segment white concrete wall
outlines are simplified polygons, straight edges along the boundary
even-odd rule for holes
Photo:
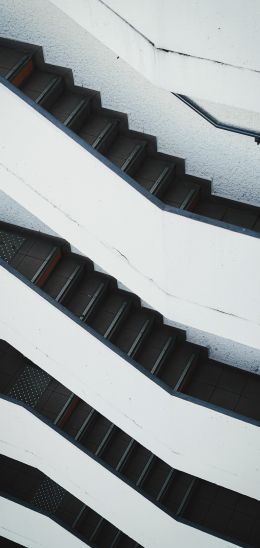
[[[47,517],[10,500],[0,497],[0,535],[21,545],[30,548],[48,548],[52,547],[59,548],[86,548],[88,545],[80,540]]]
[[[102,466],[81,451],[26,410],[17,405],[0,399],[0,418],[1,436],[0,449],[2,454],[21,461],[29,465],[36,467],[67,490],[143,546],[149,548],[171,548],[174,543],[181,548],[192,547],[196,548],[199,546],[203,548],[234,546],[232,544],[216,538],[176,521]],[[48,546],[64,546],[52,544]]]
[[[214,61],[222,62],[250,69],[260,69],[260,62],[257,48],[259,44],[259,26],[260,8],[258,0],[236,0],[235,9],[233,0],[219,0],[217,4],[204,0],[142,0],[142,3],[138,0],[105,0],[104,4],[109,6],[128,22],[150,39],[158,47],[176,51]],[[63,0],[62,4],[65,8],[70,4],[69,0]]]
[[[62,383],[138,441],[172,466],[176,468],[255,498],[260,499],[260,475],[259,466],[260,450],[259,427],[171,395],[104,344],[1,266],[0,271],[0,329],[1,337]]]
[[[159,151],[186,158],[187,173],[213,179],[213,192],[260,206],[259,184],[260,174],[259,149],[253,139],[225,132],[214,128],[169,93],[151,84],[139,73],[130,66],[78,24],[46,0],[0,0],[0,35],[6,37],[42,45],[47,62],[58,64],[72,68],[76,84],[101,91],[103,105],[108,108],[125,112],[129,115],[130,128],[157,135]],[[62,5],[73,8],[77,6],[77,0],[70,2],[62,0]],[[103,29],[101,39],[107,35],[108,19],[104,19],[107,27]],[[207,75],[203,81],[203,87],[211,79]],[[96,0],[91,0],[94,17]],[[82,0],[82,7],[91,3],[87,0]],[[237,96],[240,86],[237,86],[234,100]],[[131,7],[132,1],[124,4]],[[102,24],[102,19],[94,18]],[[117,33],[113,31],[113,36],[117,38]],[[258,56],[257,48],[254,55]]]
[[[73,0],[53,0],[51,1],[152,82],[160,87],[173,91],[259,112],[259,103],[258,99],[260,88],[259,59],[257,53],[259,46],[259,21],[260,10],[258,0],[240,0],[236,4],[236,9],[234,17],[234,2],[222,0],[215,6],[206,0],[162,0],[150,0],[129,2],[116,0]]]
[[[1,127],[5,138],[0,150],[0,188],[74,245],[170,320],[177,321],[260,350],[260,278],[255,274],[260,268],[260,239],[218,227],[170,212],[162,210],[137,191],[103,163],[3,85],[0,85],[0,105]]]

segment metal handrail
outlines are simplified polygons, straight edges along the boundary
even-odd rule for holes
[[[194,101],[188,97],[184,95],[179,94],[172,92],[172,94],[188,106],[206,120],[216,128],[251,137],[253,137],[258,145],[260,144],[260,132],[253,131],[236,126],[226,124],[219,121],[215,118],[207,111],[200,106]]]

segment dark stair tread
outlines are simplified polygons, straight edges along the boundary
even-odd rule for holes
[[[93,510],[89,508],[86,508],[77,524],[75,528],[75,530],[81,534],[88,540],[89,540],[93,532],[100,520],[100,516]]]
[[[160,356],[166,345],[167,345],[166,351],[168,351],[168,343],[169,339],[173,339],[173,343],[176,339],[176,335],[174,329],[167,326],[165,324],[161,325],[154,325],[144,344],[137,354],[136,359],[141,364],[147,369],[152,372],[153,368]],[[164,357],[162,355],[162,360]]]
[[[140,167],[135,174],[134,178],[138,182],[147,190],[151,192],[156,195],[163,192],[165,183],[169,183],[174,179],[176,167],[174,163],[166,162],[162,160],[155,157],[146,157],[142,163]]]
[[[136,483],[146,464],[152,453],[147,449],[138,443],[136,443],[134,448],[129,457],[122,468],[121,473],[134,483]]]
[[[79,431],[92,410],[91,406],[82,400],[80,398],[73,411],[62,426],[62,429],[67,433],[73,437],[75,437]]]
[[[214,404],[220,407],[232,410],[245,416],[251,417],[257,420],[260,420],[260,403],[259,399],[260,387],[260,378],[256,376],[252,385],[252,389],[250,389],[250,381],[247,372],[223,364],[210,359],[203,361],[199,360],[185,387],[185,393],[194,397]]]
[[[138,163],[136,169],[139,167],[139,156],[141,152],[141,159],[146,145],[146,141],[125,135],[119,134],[113,143],[106,155],[113,163],[125,171],[129,171],[132,166],[132,162],[135,162],[136,158],[138,158]],[[127,161],[133,159],[129,162],[128,166]]]
[[[28,58],[28,55],[23,52],[16,49],[0,46],[0,75],[8,79],[12,73],[12,71],[20,66],[24,60]]]
[[[82,95],[78,93],[74,93],[70,91],[65,89],[58,97],[57,101],[52,101],[48,111],[62,123],[73,131],[78,132],[82,126],[85,120],[89,114],[91,109],[92,99],[93,95]]]
[[[70,390],[62,385],[57,381],[53,379],[49,384],[42,396],[39,400],[36,407],[37,411],[52,421],[54,421],[58,414],[60,410],[66,402],[70,394]]]
[[[130,301],[129,296],[125,295],[123,291],[118,290],[116,291],[109,291],[106,295],[102,302],[87,322],[90,326],[101,334],[104,335],[113,321],[122,306]]]
[[[117,130],[119,124],[119,120],[117,118],[113,118],[100,113],[94,112],[86,119],[78,134],[92,146],[97,149],[100,150],[101,145],[110,137],[107,147],[112,141],[110,140],[113,139]]]
[[[210,483],[200,480],[197,484],[190,497],[188,503],[184,509],[182,516],[189,521],[209,530],[213,531],[219,535],[225,536],[234,539],[235,543],[246,543],[247,546],[258,547],[260,535],[258,501]]]
[[[201,200],[198,205],[194,208],[194,212],[208,217],[217,219],[227,223],[227,224],[231,224],[254,230],[260,230],[260,225],[258,228],[259,213],[257,208],[246,206],[241,207],[239,203],[235,204],[227,199],[215,196],[213,196],[209,199]]]
[[[111,283],[112,286],[112,282],[105,276],[97,272],[87,272],[83,277],[79,283],[76,292],[68,299],[66,304],[70,311],[71,311],[79,317],[84,316],[84,320],[95,308],[100,301],[100,299],[108,288]]]
[[[199,201],[200,185],[196,183],[192,182],[188,179],[180,176],[175,178],[173,184],[169,185],[166,191],[162,197],[163,201],[168,204],[174,207],[182,209],[194,209],[195,204]]]
[[[80,443],[89,450],[94,453],[95,453],[111,425],[112,423],[106,418],[96,412],[92,420],[85,431],[80,438]]]
[[[51,107],[49,110],[50,113],[63,123],[67,122],[66,121],[71,115],[82,103],[82,101],[88,102],[89,98],[82,95],[77,94],[67,90],[66,89],[58,99]]]
[[[82,264],[79,260],[77,256],[76,257],[72,254],[64,255],[57,265],[54,270],[50,275],[46,282],[43,286],[43,289],[47,294],[56,299],[60,292],[61,292],[65,285],[78,267]]]
[[[19,249],[10,264],[27,278],[36,283],[41,280],[44,273],[44,267],[42,271],[41,269],[47,259],[46,268],[52,264],[52,261],[56,262],[56,258],[60,255],[59,247],[56,246],[46,238],[30,238],[28,237]],[[48,263],[48,259],[50,259],[50,263]]]
[[[168,486],[160,500],[161,504],[168,510],[173,514],[178,513],[179,509],[186,494],[194,478],[188,474],[184,473],[177,472],[177,473],[173,475],[171,480]]]
[[[113,541],[118,533],[118,529],[115,526],[103,519],[103,520],[97,532],[94,534],[93,541],[98,547],[99,548],[110,548]]]
[[[197,346],[187,342],[178,342],[173,348],[168,358],[158,374],[158,378],[159,378],[174,389],[182,390],[183,383],[181,383],[181,388],[178,384],[180,380],[185,373],[186,368],[190,366],[188,364],[195,365],[195,357],[200,353]],[[190,369],[186,374],[191,374],[192,372]],[[185,378],[185,382],[187,382],[187,378]]]
[[[236,207],[230,207],[227,207],[222,220],[227,223],[240,226],[244,228],[253,229],[258,217],[257,212],[249,209]]]
[[[22,84],[20,89],[29,97],[33,100],[36,101],[47,88],[48,86],[52,84],[57,80],[57,76],[55,74],[37,69],[36,68],[33,72],[25,82],[26,83]]]
[[[156,457],[152,466],[144,480],[142,487],[145,492],[146,493],[156,499],[161,489],[171,470],[171,467],[160,459]]]
[[[104,449],[102,453],[102,458],[105,462],[111,466],[116,469],[117,466],[127,449],[131,441],[131,437],[119,428],[115,428],[109,442]]]
[[[143,308],[137,308],[137,307],[131,311],[124,322],[121,328],[113,340],[113,343],[119,347],[123,351],[128,353],[132,345],[138,336],[147,321],[154,319],[153,311]]]

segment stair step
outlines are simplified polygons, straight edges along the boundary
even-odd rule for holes
[[[65,421],[63,421],[61,426],[64,431],[68,434],[74,438],[80,437],[79,433],[83,431],[87,421],[91,418],[91,414],[93,415],[94,411],[92,407],[88,404],[79,398],[78,399],[78,403],[74,408],[71,414],[67,416]]]
[[[162,494],[167,487],[167,485],[171,478],[173,473],[173,469],[167,464],[157,457],[154,456],[151,466],[147,472],[142,483],[142,487],[143,491],[155,500],[159,500]]]
[[[154,321],[154,317],[150,310],[140,309],[136,308],[131,311],[124,322],[121,328],[115,336],[112,342],[115,344],[124,352],[130,357],[134,358],[138,352],[148,336],[153,326]]]
[[[177,334],[172,327],[170,328],[163,324],[164,325],[154,325],[144,344],[142,346],[136,357],[137,361],[142,364],[145,368],[153,374],[158,375],[160,371],[177,341]]]
[[[67,304],[68,309],[79,317],[82,321],[87,322],[89,317],[93,314],[103,300],[110,285],[110,279],[108,279],[103,275],[96,272],[89,272],[85,275],[84,275],[77,288],[77,292],[68,299]]]
[[[129,435],[128,435],[119,428],[115,428],[108,442],[104,448],[102,452],[102,459],[113,468],[119,471],[123,462],[127,457],[128,451],[130,453],[133,442]],[[129,447],[131,443],[131,447]]]
[[[13,85],[18,86],[22,84],[26,78],[30,75],[33,70],[33,60],[31,54],[24,53],[12,48],[7,48],[3,46],[0,46],[0,75],[10,81]]]
[[[162,197],[163,201],[172,206],[180,209],[193,210],[197,204],[199,200],[200,194],[200,185],[189,181],[189,180],[184,177],[176,177],[173,184],[169,185]]]
[[[150,466],[150,458],[152,454],[149,450],[142,446],[137,442],[135,442],[135,446],[127,459],[124,464],[121,468],[121,473],[125,476],[136,485],[138,481],[142,476],[143,473],[147,466]]]
[[[21,246],[11,261],[11,265],[27,278],[40,287],[42,287],[49,276],[58,263],[61,257],[61,249],[52,243],[46,238],[42,238],[28,237]]]
[[[136,482],[136,486],[140,488],[142,487],[145,480],[147,476],[152,468],[154,461],[156,457],[151,453],[151,454],[147,461],[138,478]]]
[[[65,299],[70,297],[75,288],[79,282],[84,273],[85,267],[84,263],[72,254],[68,255],[64,255],[55,268],[51,273],[46,282],[42,286],[45,292],[52,297],[58,302],[64,302]]]
[[[83,437],[87,431],[90,426],[91,426],[92,422],[96,421],[96,417],[97,413],[93,408],[90,408],[89,412],[88,412],[83,421],[75,436],[75,439],[81,443],[81,441]]]
[[[74,131],[78,131],[83,124],[85,119],[89,114],[91,106],[91,96],[82,96],[65,90],[55,103],[49,108],[49,112],[54,116],[67,127]]]
[[[84,505],[73,525],[73,529],[74,529],[79,533],[84,536],[86,540],[89,540],[93,532],[100,520],[101,516],[97,514],[91,509]]]
[[[74,269],[68,278],[66,282],[59,292],[55,299],[56,301],[60,303],[64,302],[67,297],[74,291],[80,279],[83,275],[84,271],[84,266],[81,264],[77,264]]]
[[[147,157],[142,163],[139,169],[135,174],[135,180],[154,195],[160,197],[167,189],[174,179],[176,170],[175,164],[170,164],[157,159],[151,157]]]
[[[114,142],[106,155],[113,163],[122,169],[126,174],[132,175],[139,167],[145,156],[147,143],[140,139],[136,139],[120,134]]]
[[[61,249],[55,246],[56,247],[53,247],[49,254],[40,266],[36,273],[34,275],[32,279],[31,278],[32,283],[35,283],[38,287],[42,287],[48,278],[51,273],[54,269],[61,258],[62,256]]]
[[[54,379],[51,380],[43,393],[36,406],[36,410],[43,415],[56,424],[57,418],[59,417],[61,410],[63,410],[67,404],[68,401],[71,396],[70,390],[65,387],[58,382]],[[57,425],[62,428],[62,420],[60,424]]]
[[[112,423],[106,418],[96,412],[92,419],[85,428],[82,434],[79,439],[80,443],[95,455],[97,451],[102,451],[102,444],[107,442],[107,436],[111,435],[111,431]]]
[[[100,443],[95,452],[96,457],[97,456],[101,456],[103,452],[109,443],[113,436],[116,430],[116,426],[112,423],[111,423]]]
[[[62,78],[52,73],[42,71],[36,68],[32,73],[20,87],[20,88],[24,93],[38,104],[42,106],[47,109],[53,104],[62,92],[64,83]]]
[[[66,493],[61,502],[55,513],[56,518],[64,522],[71,528],[73,528],[73,524],[75,521],[83,505],[81,501],[80,501],[70,494]]]
[[[119,120],[100,114],[94,113],[88,117],[78,134],[85,140],[94,148],[100,152],[104,154],[108,149],[114,140],[118,132],[119,128]]]
[[[66,401],[64,405],[59,412],[54,421],[54,424],[58,425],[61,429],[64,426],[71,417],[71,416],[78,405],[80,401],[78,397],[73,394],[75,393],[71,393],[69,397]]]
[[[186,383],[195,366],[200,355],[200,351],[198,347],[187,342],[178,342],[172,349],[168,357],[159,371],[157,375],[160,379],[175,390],[183,391],[185,383]]]
[[[109,291],[97,308],[95,308],[92,315],[88,320],[88,324],[99,333],[108,339],[111,339],[119,329],[127,314],[131,306],[131,302],[125,296],[123,291]]]
[[[256,208],[248,206],[241,207],[239,203],[235,204],[229,200],[214,196],[209,199],[203,200],[198,204],[194,210],[194,212],[207,217],[221,220],[226,223],[235,225],[254,230],[260,230],[260,222],[258,228],[259,214]]]
[[[185,507],[195,485],[195,478],[187,473],[177,472],[172,474],[170,480],[167,484],[166,488],[160,497],[159,501],[170,513],[177,516],[181,514]]]
[[[32,57],[31,55],[15,49],[7,47],[0,45],[0,75],[10,81],[15,85],[20,81],[18,77],[19,73],[21,79],[21,71],[25,71],[24,70],[26,66],[28,71],[27,65],[31,64],[30,71],[33,68]]]
[[[253,229],[256,222],[257,222],[258,216],[256,212],[249,209],[236,207],[227,207],[224,214],[222,218],[223,222],[243,227],[244,228]]]
[[[96,529],[93,533],[89,540],[95,543],[98,548],[110,548],[114,541],[116,537],[118,537],[119,532],[117,528],[115,526],[108,522],[103,518],[102,519]]]

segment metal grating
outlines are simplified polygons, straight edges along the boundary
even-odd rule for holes
[[[0,230],[0,258],[9,263],[13,259],[17,252],[21,247],[25,240],[25,238],[17,234]]]
[[[32,500],[33,505],[41,510],[52,514],[56,512],[57,509],[61,503],[65,494],[65,490],[53,481],[48,478],[47,477],[40,486],[36,492]]]
[[[32,407],[35,407],[39,399],[47,387],[51,379],[50,375],[43,371],[30,365],[26,365],[24,369],[14,385],[12,387],[9,393],[11,397],[17,400],[22,401]]]

